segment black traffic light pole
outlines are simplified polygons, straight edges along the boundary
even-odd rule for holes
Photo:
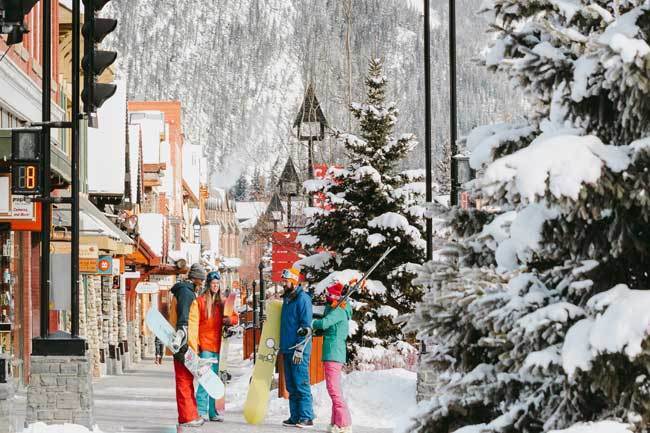
[[[50,128],[48,124],[51,119],[51,19],[51,0],[42,0],[42,25],[43,29],[42,40],[42,131],[43,135],[42,142],[42,155],[43,197],[49,199],[51,193]],[[50,235],[51,205],[48,200],[43,200],[42,205],[41,244],[40,277],[40,339],[47,339],[49,335],[49,308],[50,300],[49,296],[50,278]]]
[[[42,207],[40,277],[40,337],[33,340],[32,352],[33,356],[83,356],[85,352],[85,341],[79,338],[79,217],[79,157],[80,79],[79,62],[80,56],[80,0],[73,0],[72,42],[72,120],[69,125],[51,123],[51,0],[42,0],[43,35],[42,40],[43,75],[42,84],[42,177]],[[51,148],[50,129],[54,127],[72,127],[72,189],[69,201],[72,208],[71,224],[72,228],[71,263],[71,336],[61,332],[50,336],[49,329],[50,279],[51,207],[54,200],[51,196]]]
[[[426,185],[426,203],[433,203],[432,184],[432,124],[431,113],[432,109],[431,104],[431,51],[430,22],[430,0],[424,0],[424,44],[425,90],[425,165],[426,175],[425,179]],[[427,243],[426,256],[427,260],[432,260],[433,240],[433,226],[431,218],[426,218],[426,239]]]
[[[449,0],[449,44],[450,66],[450,141],[451,159],[450,163],[451,171],[451,181],[450,202],[451,206],[458,205],[457,166],[455,156],[458,152],[457,143],[457,90],[456,67],[456,23],[455,0]]]
[[[80,159],[80,136],[79,132],[80,122],[80,27],[81,15],[80,0],[73,0],[72,33],[72,144],[71,149],[72,169],[71,196],[72,200],[71,209],[71,284],[71,333],[73,338],[77,338],[79,334],[79,287],[80,283],[79,268],[80,232],[80,211],[79,207],[80,173],[79,167]]]

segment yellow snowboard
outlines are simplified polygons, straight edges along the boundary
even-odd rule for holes
[[[260,338],[256,361],[254,368],[252,377],[243,411],[246,421],[250,424],[260,424],[265,418],[268,408],[271,383],[273,378],[280,341],[280,325],[282,306],[282,301],[274,300],[266,303],[266,311],[267,319],[263,326],[262,333]]]

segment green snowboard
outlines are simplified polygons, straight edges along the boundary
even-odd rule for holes
[[[267,319],[263,327],[252,377],[243,411],[246,421],[250,424],[260,424],[264,419],[267,413],[268,408],[271,384],[275,369],[280,340],[280,324],[282,308],[282,301],[275,300],[267,302],[266,307]]]

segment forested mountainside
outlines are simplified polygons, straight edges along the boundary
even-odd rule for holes
[[[369,57],[384,58],[391,94],[400,109],[398,132],[415,132],[421,139],[424,134],[424,118],[422,13],[407,0],[184,0],[140,0],[109,3],[106,14],[118,17],[119,26],[115,36],[107,43],[120,52],[119,71],[129,77],[129,98],[180,99],[184,107],[184,127],[187,140],[205,143],[220,183],[232,183],[242,169],[251,173],[256,166],[269,170],[277,157],[293,153],[299,162],[304,151],[296,142],[291,127],[300,105],[306,84],[312,80],[331,128],[348,130],[348,73],[346,43],[349,28],[352,100],[360,99],[363,91],[363,81]],[[491,75],[472,61],[480,55],[490,36],[485,34],[487,20],[476,14],[481,0],[457,0],[459,113],[461,135],[476,125],[497,121],[519,111],[518,98],[504,78]],[[434,2],[432,41],[434,145],[438,157],[443,156],[448,136],[448,76],[447,1]],[[330,143],[317,150],[317,158],[327,163],[343,157]],[[406,163],[412,167],[422,166],[423,157],[413,157]]]

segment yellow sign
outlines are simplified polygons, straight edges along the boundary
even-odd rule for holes
[[[96,245],[85,245],[81,244],[79,252],[79,269],[81,273],[97,274],[98,270],[98,265],[99,251]],[[54,254],[71,254],[71,242],[62,242],[52,241],[50,250]]]
[[[97,245],[85,245],[80,245],[79,256],[80,257],[79,264],[81,273],[96,274],[98,273],[98,267],[99,251]]]

